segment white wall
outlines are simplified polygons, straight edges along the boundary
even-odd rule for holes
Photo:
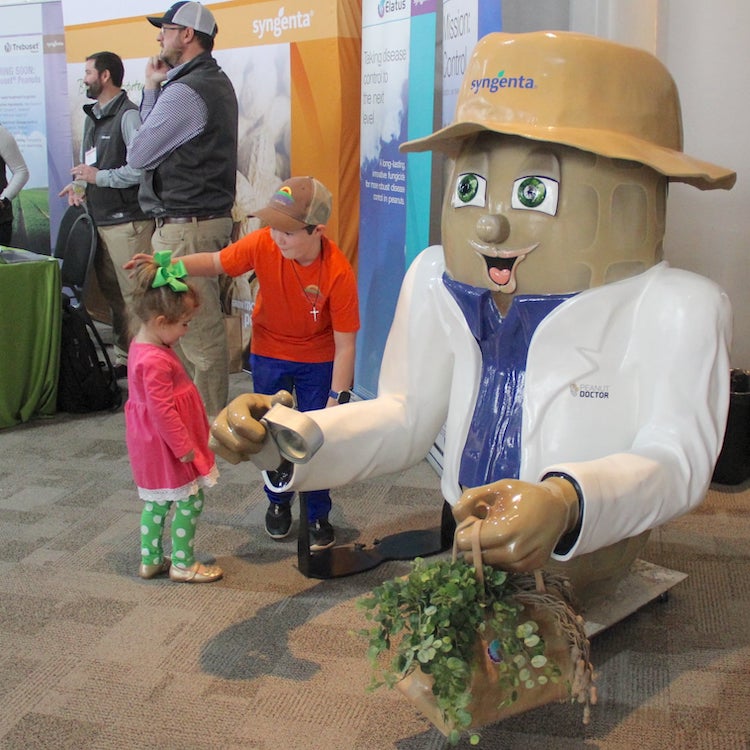
[[[685,153],[735,170],[739,176],[732,191],[704,191],[678,184],[670,186],[664,254],[672,265],[692,270],[714,280],[726,290],[732,303],[734,314],[732,367],[750,369],[750,167],[750,106],[746,76],[750,65],[750,47],[746,41],[750,23],[750,3],[745,0],[571,0],[571,29],[641,47],[657,55],[669,69],[677,84],[682,104]]]
[[[591,34],[641,48],[656,55],[657,41],[658,10],[662,0],[570,0],[570,30]]]
[[[750,62],[748,35],[750,28],[750,3],[744,0],[666,0],[662,4],[657,53],[672,73],[680,92],[683,114],[685,150],[692,155],[733,168],[737,173],[737,183],[731,191],[701,192],[678,184],[671,189],[665,243],[667,257],[675,265],[694,270],[717,281],[727,292],[732,302],[734,315],[732,366],[750,370],[750,187],[750,107],[747,78]]]

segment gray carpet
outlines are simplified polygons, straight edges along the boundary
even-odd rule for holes
[[[220,484],[209,492],[196,543],[199,558],[223,566],[225,579],[208,585],[175,584],[163,579],[142,582],[137,576],[139,502],[134,492],[124,444],[124,420],[122,412],[75,417],[67,414],[0,431],[0,748],[211,750],[435,750],[445,748],[445,739],[394,690],[365,691],[369,678],[365,641],[351,633],[366,623],[353,604],[376,584],[406,570],[406,562],[389,562],[356,576],[326,580],[306,578],[298,572],[295,540],[273,543],[262,530],[266,504],[257,472],[251,465],[234,467],[222,462]],[[598,675],[599,703],[585,728],[577,706],[553,704],[483,729],[481,747],[496,750],[569,750],[576,747],[609,750],[749,750],[750,739],[750,481],[738,487],[713,486],[705,503],[695,512],[653,533],[642,558],[688,574],[663,603],[655,601],[593,639],[592,656]],[[372,541],[396,531],[437,525],[441,503],[437,477],[425,462],[411,470],[335,491],[332,518],[341,544]],[[233,393],[243,388],[246,376],[234,375]]]

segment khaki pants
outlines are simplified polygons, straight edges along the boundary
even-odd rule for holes
[[[121,267],[136,253],[151,253],[151,238],[154,228],[153,219],[107,226],[98,227],[99,243],[94,266],[100,289],[111,310],[115,357],[115,363],[120,364],[126,363],[130,339],[133,333],[131,316],[133,283],[128,272]]]
[[[200,294],[201,305],[191,323],[187,334],[182,337],[175,349],[181,356],[202,397],[209,417],[214,418],[226,404],[228,396],[228,357],[226,335],[220,301],[218,277],[190,277],[190,282]],[[232,218],[218,218],[187,223],[164,224],[156,229],[152,238],[152,251],[171,250],[174,257],[220,250],[231,242]]]

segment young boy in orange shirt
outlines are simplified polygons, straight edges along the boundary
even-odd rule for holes
[[[252,316],[253,330],[250,359],[255,393],[271,395],[282,389],[295,393],[299,411],[330,407],[348,401],[353,382],[356,333],[360,326],[356,278],[350,264],[340,249],[325,234],[325,225],[331,213],[332,196],[324,185],[313,177],[292,177],[280,186],[265,206],[253,213],[266,225],[217,252],[198,253],[181,258],[189,274],[195,276],[228,275],[234,277],[253,270],[258,280],[259,290]],[[328,489],[306,492],[311,552],[327,549],[335,544],[335,532],[328,519],[332,504]],[[290,532],[292,492],[277,493],[266,488],[269,504],[265,519],[266,532],[274,539],[284,539]],[[127,266],[132,267],[138,264],[140,256],[135,256]]]

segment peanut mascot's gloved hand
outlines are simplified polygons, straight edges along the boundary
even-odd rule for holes
[[[579,515],[579,499],[572,483],[561,477],[550,477],[539,483],[531,483],[513,479],[506,479],[466,490],[453,508],[453,514],[458,524],[471,517],[484,519],[480,531],[480,544],[484,562],[495,568],[516,572],[529,572],[543,567],[564,534],[576,527]],[[457,545],[471,564],[471,523],[457,533]]]
[[[218,455],[230,463],[235,464],[252,459],[253,455],[261,451],[267,438],[267,428],[260,420],[268,412],[271,407],[279,403],[291,408],[295,404],[292,395],[287,391],[282,390],[272,396],[250,393],[241,395],[232,400],[228,406],[223,409],[215,419],[211,428],[210,448]]]

